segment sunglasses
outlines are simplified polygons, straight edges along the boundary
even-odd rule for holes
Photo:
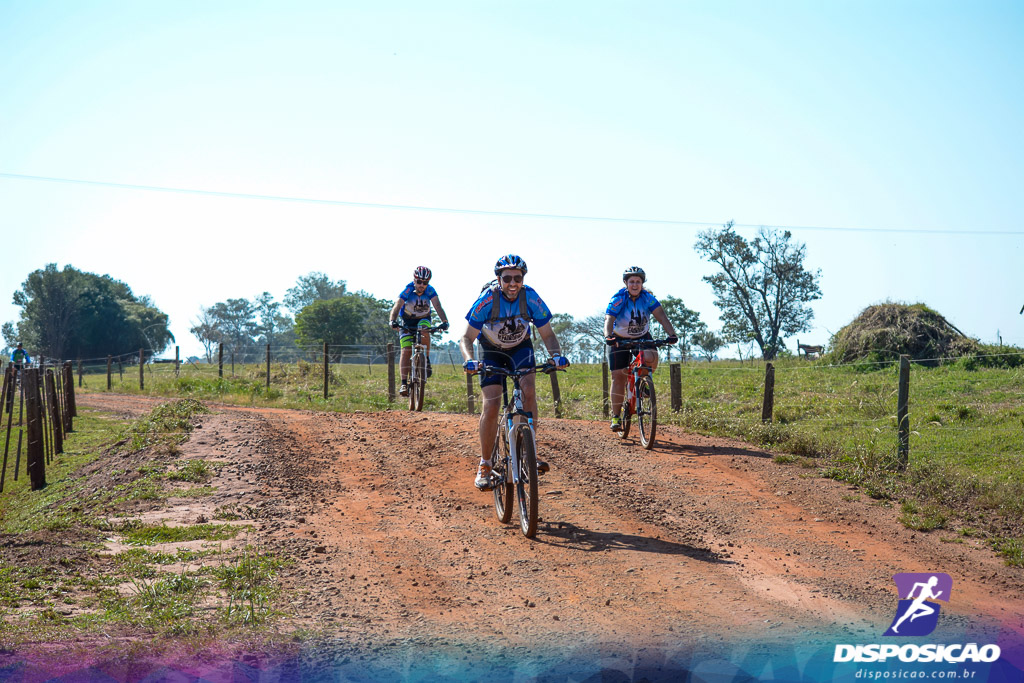
[[[414,279],[414,283],[420,285],[425,285],[429,283],[429,280],[418,279]]]
[[[503,275],[501,278],[502,282],[507,283],[515,282],[518,283],[522,283],[523,279],[523,275],[514,275],[516,276],[508,275]]]

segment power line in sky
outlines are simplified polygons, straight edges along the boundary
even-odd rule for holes
[[[666,219],[651,219],[487,210],[380,203],[360,202],[341,200],[216,191],[190,188],[180,188],[31,175],[0,172],[0,178],[54,183],[73,184],[140,191],[186,194],[200,196],[302,203],[376,209],[445,213],[502,217],[659,225],[717,227],[723,221],[701,221]],[[808,231],[953,235],[1024,235],[1024,231],[981,229],[958,229],[952,230],[897,228],[840,227],[828,226],[790,226],[763,224],[749,224],[733,223],[736,228],[770,228],[795,231]]]

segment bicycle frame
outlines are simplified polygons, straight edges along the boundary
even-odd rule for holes
[[[499,434],[508,442],[510,459],[509,468],[512,472],[514,484],[518,484],[520,480],[520,472],[515,431],[524,425],[533,433],[535,432],[533,415],[524,409],[520,380],[527,372],[522,370],[515,373],[511,373],[500,369],[490,369],[486,371],[495,374],[500,374],[513,379],[513,393],[510,401],[507,394],[507,387],[503,387],[503,405],[498,424]],[[527,371],[532,372],[547,366],[538,366]],[[516,417],[524,418],[526,422],[516,421]]]
[[[639,378],[654,371],[653,367],[644,362],[644,350],[657,348],[659,341],[645,341],[639,342],[631,342],[620,344],[618,348],[634,348],[638,351],[627,367],[627,381],[622,405],[633,413],[637,412],[635,384]]]

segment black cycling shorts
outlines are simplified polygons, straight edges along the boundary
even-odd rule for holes
[[[625,369],[637,354],[638,349],[621,349],[610,346],[607,347],[607,358],[610,371]],[[649,332],[642,336],[637,338],[625,338],[616,336],[616,339],[625,342],[645,340],[649,341],[653,340],[653,335]]]

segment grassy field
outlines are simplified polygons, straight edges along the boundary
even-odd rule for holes
[[[679,425],[699,433],[739,438],[779,454],[776,458],[858,486],[877,500],[902,505],[905,523],[916,528],[948,529],[964,535],[983,534],[1014,564],[1024,563],[1021,542],[1024,514],[1024,368],[973,368],[958,364],[935,367],[912,365],[910,385],[910,467],[904,472],[897,467],[896,409],[898,366],[894,363],[831,366],[818,362],[784,359],[775,363],[775,421],[767,425],[760,422],[765,370],[763,362],[689,363],[681,367],[682,410],[671,412],[668,364],[656,373],[661,423]],[[388,404],[386,365],[331,365],[328,400],[323,399],[323,365],[303,363],[272,365],[269,390],[264,365],[225,367],[225,377],[218,377],[216,366],[184,366],[177,378],[171,365],[146,366],[145,394],[215,400],[239,404],[339,411],[403,409],[403,401]],[[577,365],[559,376],[563,418],[603,420],[602,370],[600,365]],[[428,386],[425,411],[467,412],[467,382],[459,366],[438,363]],[[137,366],[113,377],[113,392],[139,393]],[[550,381],[542,376],[538,381],[542,417],[554,415]],[[85,391],[106,391],[106,375],[85,375]],[[473,382],[478,407],[480,392]]]

